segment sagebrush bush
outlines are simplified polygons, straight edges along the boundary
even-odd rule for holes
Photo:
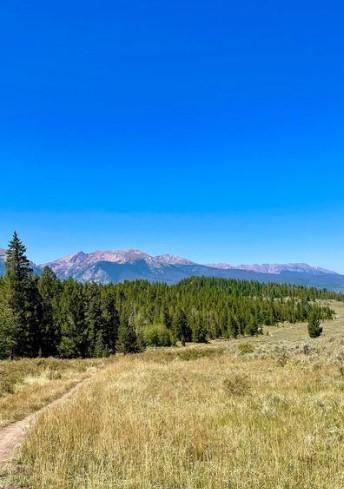
[[[250,385],[247,376],[242,374],[236,374],[231,377],[225,378],[223,382],[223,386],[225,390],[228,394],[236,396],[240,396],[248,394],[250,390]]]
[[[277,364],[282,367],[286,366],[287,363],[289,358],[288,352],[284,348],[278,353],[277,360]]]
[[[241,354],[245,354],[252,353],[255,351],[255,346],[250,343],[242,343],[240,344],[239,345],[239,350]]]

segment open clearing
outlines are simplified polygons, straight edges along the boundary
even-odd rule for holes
[[[82,384],[90,378],[85,379],[80,381],[80,383],[75,385],[72,389],[68,391],[59,398],[48,404],[48,406],[41,409],[36,413],[30,415],[21,420],[8,425],[1,429],[0,430],[0,465],[5,463],[11,460],[18,446],[22,443],[29,428],[35,421],[40,414],[42,414],[45,409],[54,409],[59,404],[66,401],[70,397],[75,394]]]
[[[104,367],[111,361],[102,359],[78,360],[60,360],[59,359],[24,359],[13,362],[7,361],[0,362],[0,468],[13,457],[14,453],[25,437],[28,429],[47,405],[52,409],[58,404],[74,394],[79,387],[100,369]],[[0,473],[0,487],[4,487],[1,481],[1,470]]]
[[[0,361],[0,429],[13,422],[20,420],[43,407],[48,403],[60,397],[66,392],[81,381],[105,366],[111,359],[64,360],[51,358],[39,359],[25,359],[13,361]]]
[[[344,367],[344,305],[336,305],[337,319],[324,325],[324,336],[313,341],[307,337],[305,325],[290,325],[268,328],[264,336],[183,348],[150,350],[140,355],[123,357],[95,375],[90,382],[80,387],[69,400],[43,412],[27,436],[15,466],[7,484],[36,489],[189,489],[193,488],[222,489],[240,488],[247,489],[342,489],[344,485]]]

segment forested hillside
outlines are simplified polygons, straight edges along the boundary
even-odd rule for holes
[[[89,283],[83,284],[71,279],[62,282],[47,266],[40,277],[34,275],[23,244],[15,233],[7,251],[6,274],[0,281],[0,357],[40,356],[81,357],[105,356],[118,351],[126,353],[139,351],[147,345],[168,346],[177,342],[205,342],[211,339],[222,337],[228,338],[240,335],[258,335],[263,324],[272,325],[285,321],[294,322],[307,320],[312,315],[322,319],[330,319],[334,312],[327,306],[320,307],[315,301],[319,299],[331,299],[344,300],[343,295],[323,290],[279,284],[264,284],[256,282],[196,277],[184,280],[175,285],[138,281],[104,285]]]

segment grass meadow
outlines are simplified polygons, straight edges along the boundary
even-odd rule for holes
[[[108,360],[101,359],[79,360],[64,360],[50,358],[46,359],[25,359],[13,361],[0,361],[0,429],[12,422],[19,420],[36,411],[51,401],[61,396],[72,387],[95,372],[100,368],[104,367]]]
[[[307,336],[305,324],[266,328],[263,336],[182,348],[151,350],[139,355],[122,357],[94,375],[92,381],[81,387],[75,396],[59,406],[44,413],[30,432],[22,448],[12,477],[14,486],[36,489],[309,489],[342,489],[344,485],[344,306],[336,304],[337,320],[324,324],[324,336],[311,341]]]

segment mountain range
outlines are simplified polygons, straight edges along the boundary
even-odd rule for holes
[[[64,257],[43,265],[33,265],[34,270],[38,273],[47,265],[62,279],[73,278],[81,282],[94,281],[100,283],[120,282],[126,280],[144,279],[151,281],[159,281],[171,284],[192,276],[203,276],[225,278],[233,278],[247,280],[255,280],[263,282],[282,282],[308,286],[323,287],[344,292],[344,275],[318,267],[313,267],[304,263],[248,265],[234,265],[223,263],[219,263],[203,265],[184,258],[167,254],[157,256],[153,256],[136,249],[128,250],[100,251],[85,253],[81,251]],[[0,276],[4,273],[5,250],[0,248]]]

